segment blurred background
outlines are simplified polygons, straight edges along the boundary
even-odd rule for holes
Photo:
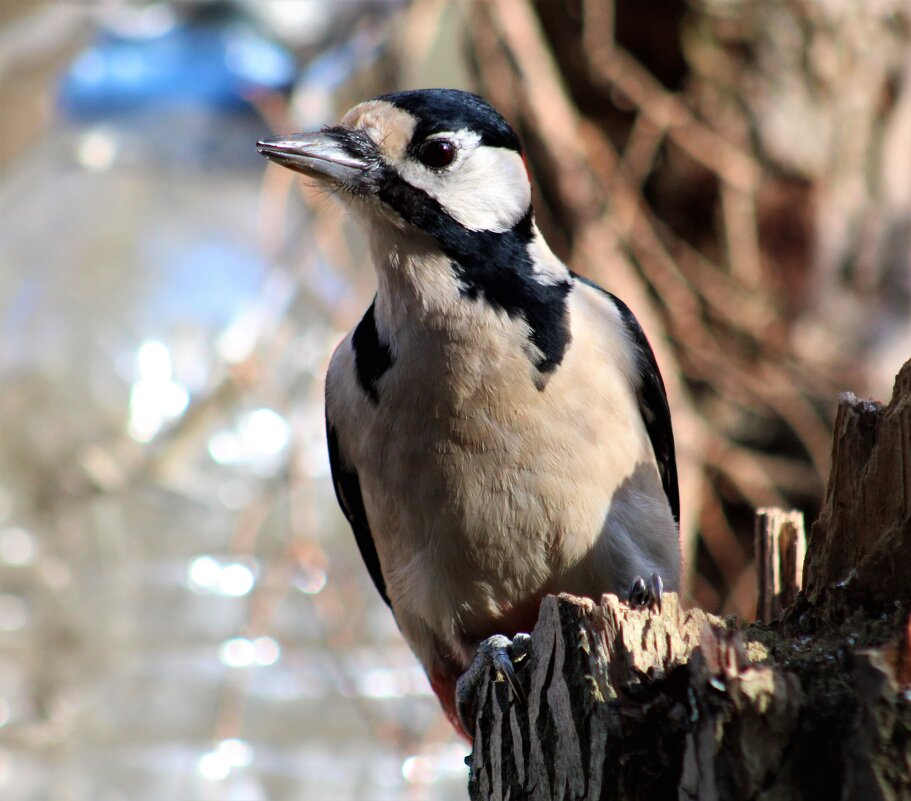
[[[255,154],[261,136],[327,124],[360,99],[399,88],[453,86],[482,92],[516,125],[529,155],[539,222],[557,254],[628,301],[650,336],[668,384],[678,442],[688,602],[751,619],[755,603],[751,520],[759,505],[797,507],[812,521],[824,491],[836,394],[844,389],[885,401],[895,372],[911,354],[911,16],[906,0],[755,3],[748,0],[462,0],[257,0],[121,3],[0,1],[0,796],[20,800],[464,799],[465,755],[366,574],[332,493],[324,447],[321,382],[331,350],[369,304],[374,281],[361,238],[333,203]]]

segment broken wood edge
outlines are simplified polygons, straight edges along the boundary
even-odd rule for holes
[[[697,609],[683,609],[675,593],[667,593],[661,611],[631,609],[614,595],[604,595],[600,603],[567,595],[545,597],[532,637],[532,650],[516,669],[528,701],[524,704],[513,698],[507,684],[490,671],[479,686],[475,742],[469,761],[469,793],[472,801],[571,799],[633,801],[669,798],[696,799],[754,798],[767,789],[791,792],[796,785],[815,782],[821,789],[819,797],[833,797],[841,781],[868,792],[911,792],[911,768],[900,743],[911,730],[911,619],[903,609],[881,619],[869,629],[853,618],[818,620],[811,612],[789,623],[755,624],[743,628]],[[877,773],[877,764],[899,765]]]
[[[756,619],[767,622],[780,618],[786,608],[793,604],[802,588],[803,567],[806,551],[806,535],[803,512],[796,510],[786,510],[776,507],[763,507],[756,511],[754,544],[757,574],[757,600]]]
[[[911,484],[911,363],[909,359],[898,373],[890,402],[886,405],[858,398],[849,392],[839,395],[832,447],[832,465],[822,509],[810,532],[804,569],[806,601],[815,606],[825,604],[833,596],[852,595],[857,606],[873,611],[894,602],[911,605]]]

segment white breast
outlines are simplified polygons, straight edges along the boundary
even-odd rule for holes
[[[327,383],[328,412],[337,429],[341,446],[358,473],[371,528],[398,623],[420,655],[419,632],[428,628],[457,651],[469,652],[488,625],[515,605],[544,591],[567,591],[598,597],[602,592],[624,590],[634,576],[658,572],[669,587],[676,587],[680,570],[676,530],[661,485],[650,444],[630,386],[634,373],[626,331],[610,301],[579,283],[568,300],[573,340],[563,362],[540,391],[534,384],[535,371],[527,355],[527,326],[473,302],[463,304],[474,317],[463,326],[402,332],[395,343],[393,367],[379,381],[380,405],[372,405],[353,379],[354,359],[348,339],[334,356]]]

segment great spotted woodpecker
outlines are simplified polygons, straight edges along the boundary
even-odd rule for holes
[[[507,638],[531,629],[543,595],[564,591],[597,599],[605,592],[626,592],[638,603],[660,602],[661,586],[677,589],[680,577],[679,506],[673,435],[664,386],[651,349],[635,317],[622,301],[572,272],[551,252],[534,221],[529,180],[517,134],[481,97],[457,90],[431,89],[383,95],[353,107],[336,127],[267,139],[257,145],[263,156],[323,183],[355,215],[366,231],[378,284],[374,302],[333,354],[326,381],[326,414],[330,461],[338,500],[352,527],[368,570],[455,726],[471,730],[469,688],[455,686],[477,652],[511,672]]]

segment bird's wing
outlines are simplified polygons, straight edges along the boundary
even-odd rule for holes
[[[354,533],[359,550],[376,587],[386,604],[391,607],[372,534],[369,525],[365,509],[358,476],[355,470],[348,466],[340,450],[337,434],[327,415],[326,421],[329,459],[334,488],[338,502]]]
[[[639,322],[623,301],[588,279],[574,274],[574,278],[606,296],[616,307],[635,347],[637,356],[638,385],[636,390],[639,409],[655,455],[663,487],[674,518],[679,523],[680,504],[674,440],[670,414],[665,387],[652,349]]]

